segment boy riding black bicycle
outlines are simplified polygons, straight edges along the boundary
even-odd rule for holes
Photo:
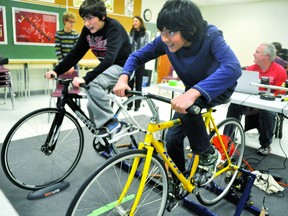
[[[46,72],[45,76],[47,79],[51,79],[51,74],[56,76],[64,73],[79,62],[90,48],[96,57],[100,60],[100,64],[86,74],[83,78],[79,77],[75,77],[73,80],[73,85],[77,87],[82,83],[88,84],[90,88],[87,90],[88,104],[88,109],[90,117],[94,122],[99,131],[97,135],[99,137],[103,137],[116,131],[120,126],[120,125],[117,119],[113,118],[114,114],[107,94],[109,94],[107,90],[112,89],[116,83],[122,70],[124,64],[131,52],[131,45],[126,31],[118,21],[107,16],[106,7],[104,1],[100,0],[85,0],[81,5],[78,12],[84,21],[84,26],[77,43],[73,49],[68,54],[54,69],[55,70]]]

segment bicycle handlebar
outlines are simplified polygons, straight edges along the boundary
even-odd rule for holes
[[[56,77],[52,74],[51,73],[51,78],[55,79],[56,81],[60,83],[65,85],[65,83],[72,83],[72,80],[74,80],[70,78],[64,79]],[[81,83],[79,86],[88,90],[90,87],[90,86],[85,83]]]
[[[167,103],[171,104],[171,99],[161,96],[149,93],[146,93],[139,91],[126,90],[125,93],[127,95],[131,94],[132,95],[143,96],[149,98],[154,99]],[[202,109],[198,106],[194,104],[193,105],[189,107],[186,111],[190,114],[198,114],[200,113]]]

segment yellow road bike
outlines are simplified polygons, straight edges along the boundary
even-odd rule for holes
[[[87,179],[78,191],[72,201],[67,211],[67,215],[141,215],[163,215],[165,211],[168,196],[170,176],[169,172],[173,172],[179,180],[179,193],[175,195],[179,200],[183,199],[192,192],[195,193],[199,202],[205,205],[212,205],[217,203],[223,199],[229,191],[237,177],[242,162],[245,145],[245,135],[242,126],[239,121],[233,118],[228,118],[217,125],[212,115],[215,110],[213,107],[202,113],[202,114],[211,142],[221,154],[221,161],[217,166],[215,173],[213,173],[213,179],[209,184],[200,186],[195,182],[194,175],[201,168],[198,166],[199,156],[192,153],[190,155],[191,162],[187,165],[187,171],[182,174],[167,153],[165,149],[164,143],[158,133],[168,128],[181,124],[180,119],[157,123],[153,115],[148,126],[144,142],[140,143],[138,149],[126,151],[110,158]],[[170,99],[155,95],[128,91],[130,93],[170,103]],[[192,109],[195,113],[195,105]]]

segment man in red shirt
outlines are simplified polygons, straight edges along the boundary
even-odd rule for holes
[[[273,61],[276,55],[276,50],[273,44],[264,43],[259,45],[253,55],[255,64],[246,68],[246,70],[255,71],[259,71],[259,78],[264,77],[268,77],[270,85],[280,86],[287,80],[287,75],[285,69],[280,65],[274,62]],[[253,109],[253,113],[255,112],[258,118],[258,123],[257,128],[259,132],[259,140],[261,147],[257,151],[258,154],[266,156],[271,152],[271,148],[270,144],[272,143],[276,119],[276,113],[271,111],[258,109]],[[251,108],[241,105],[231,103],[228,109],[227,117],[234,117],[240,120],[243,114],[247,114],[247,110],[251,109]],[[275,90],[274,93],[278,93]]]

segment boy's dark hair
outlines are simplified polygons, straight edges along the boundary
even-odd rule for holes
[[[164,5],[158,15],[157,22],[157,27],[161,32],[165,26],[165,28],[171,31],[180,31],[184,39],[191,42],[197,41],[202,39],[204,30],[207,25],[207,23],[203,18],[200,10],[197,5],[196,5],[189,0],[168,0]]]
[[[91,15],[95,17],[97,17],[101,20],[103,20],[106,18],[107,14],[105,3],[103,0],[85,0],[81,5],[79,9],[79,15],[83,18],[88,16]]]

